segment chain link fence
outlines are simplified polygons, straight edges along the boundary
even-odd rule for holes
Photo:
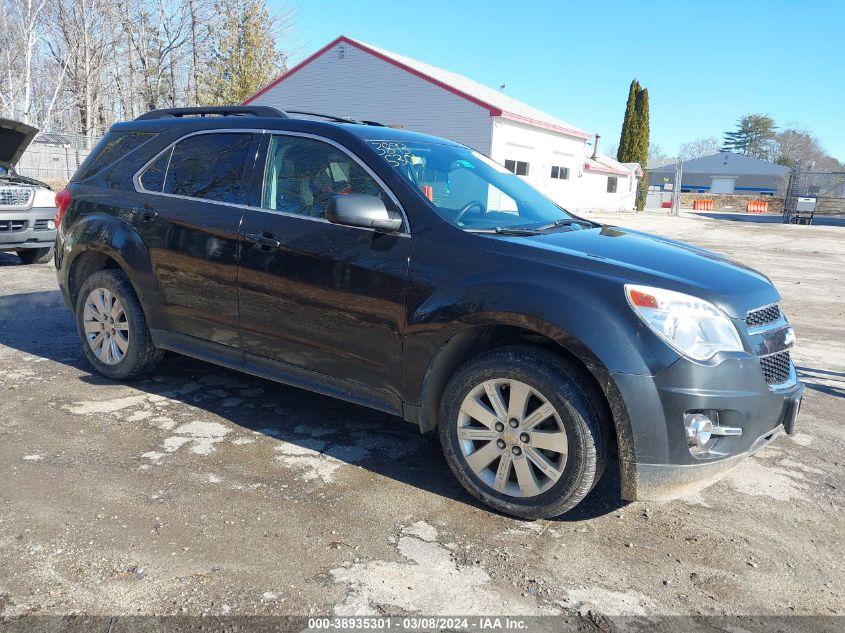
[[[814,215],[845,216],[845,172],[813,172],[793,170],[790,175],[784,207],[784,222],[796,221],[800,218],[807,218],[811,220]]]
[[[50,183],[58,183],[67,182],[99,141],[101,137],[90,138],[83,134],[62,132],[43,132],[39,134],[24,153],[16,166],[16,171],[22,175],[27,176]]]

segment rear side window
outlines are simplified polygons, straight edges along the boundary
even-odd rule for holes
[[[214,133],[192,136],[174,145],[168,164],[163,165],[160,157],[143,174],[141,181],[146,189],[148,180],[155,191],[158,174],[165,170],[162,192],[177,195],[231,203],[237,203],[254,134],[249,133]]]
[[[108,132],[92,151],[77,171],[74,180],[80,181],[89,178],[156,136],[156,133],[138,132]]]

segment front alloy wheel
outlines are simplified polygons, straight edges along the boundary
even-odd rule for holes
[[[560,479],[567,461],[568,444],[566,431],[555,408],[544,395],[527,384],[518,380],[498,378],[484,381],[466,395],[457,416],[457,435],[462,453],[470,469],[485,483],[496,491],[512,497],[533,497],[546,491]]]
[[[601,394],[581,368],[561,357],[540,348],[513,346],[484,352],[467,362],[450,380],[441,398],[439,421],[439,435],[447,462],[458,480],[468,492],[486,504],[501,512],[529,519],[555,517],[575,507],[593,488],[603,473],[607,453],[604,428],[612,428],[608,410]]]

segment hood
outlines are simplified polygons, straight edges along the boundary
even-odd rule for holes
[[[621,281],[661,287],[700,297],[717,305],[731,317],[744,319],[748,311],[778,301],[781,297],[765,275],[716,253],[658,236],[611,226],[592,229],[555,232],[535,236],[494,238],[494,248],[522,258],[532,259],[617,279]]]
[[[25,150],[30,144],[40,130],[24,123],[0,118],[0,166],[10,169],[16,164]]]

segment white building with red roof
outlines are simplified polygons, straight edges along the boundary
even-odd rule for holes
[[[590,144],[593,134],[461,75],[341,35],[252,96],[246,103],[274,106],[281,109],[318,112],[362,120],[375,120],[387,125],[447,138],[471,147],[489,156],[526,180],[560,205],[571,210],[608,209],[631,209],[638,178],[642,173],[604,156],[593,154]]]

